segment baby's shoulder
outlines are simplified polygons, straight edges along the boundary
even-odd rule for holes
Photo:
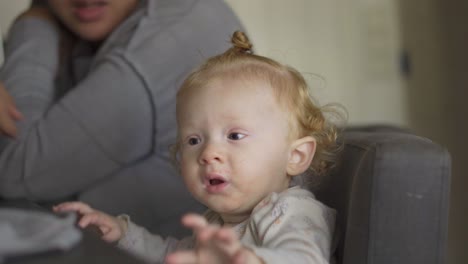
[[[334,214],[334,210],[328,207],[316,199],[313,193],[306,189],[296,186],[279,193],[272,193],[261,201],[252,211],[252,215],[256,218],[273,217],[273,218],[282,217],[289,215],[313,215]]]

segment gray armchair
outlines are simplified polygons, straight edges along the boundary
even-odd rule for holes
[[[344,132],[342,139],[345,144],[339,164],[328,178],[314,191],[318,199],[338,211],[336,228],[337,242],[335,256],[338,264],[417,264],[445,263],[448,218],[450,175],[451,162],[449,154],[444,148],[429,140],[415,135],[407,131],[389,126],[370,126],[350,129]]]

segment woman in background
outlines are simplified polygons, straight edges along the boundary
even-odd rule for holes
[[[188,210],[200,211],[203,207],[190,197],[170,160],[169,147],[176,139],[175,100],[177,88],[188,72],[206,58],[219,53],[228,47],[231,31],[242,29],[241,24],[228,6],[220,0],[49,0],[34,1],[30,9],[20,16],[11,27],[6,45],[5,62],[0,72],[0,129],[6,136],[0,136],[0,196],[7,198],[22,198],[48,202],[75,198],[111,214],[126,212],[138,223],[160,234],[179,234],[179,217]]]

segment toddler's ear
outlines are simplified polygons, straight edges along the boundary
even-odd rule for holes
[[[316,139],[310,136],[308,136],[295,140],[291,145],[291,149],[287,169],[287,173],[291,176],[295,176],[300,174],[306,171],[309,167],[311,163],[315,153],[316,147]]]

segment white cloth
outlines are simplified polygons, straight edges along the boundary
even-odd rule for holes
[[[58,217],[52,214],[37,211],[33,211],[5,208],[0,208],[0,264],[3,258],[10,256],[14,256],[26,254],[30,254],[54,250],[65,250],[69,249],[75,245],[81,240],[82,234],[75,225],[76,215],[70,214],[64,217]]]

